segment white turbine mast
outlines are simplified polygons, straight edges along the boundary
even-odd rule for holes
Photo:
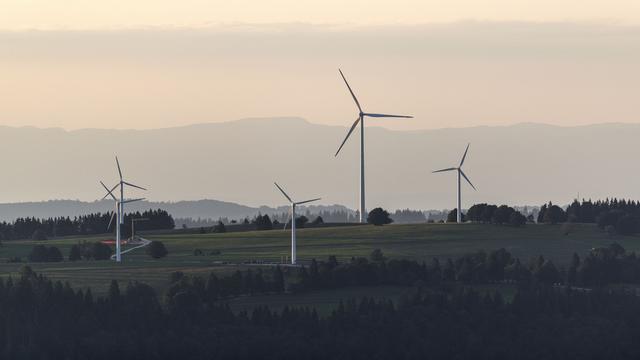
[[[296,222],[295,224],[296,216],[296,206],[299,205],[316,201],[321,200],[321,198],[317,198],[298,202],[294,202],[288,194],[275,182],[274,183],[275,185],[284,196],[288,200],[290,204],[291,232],[291,264],[296,266],[297,260],[297,255],[296,232]],[[290,219],[286,219],[284,228],[286,229],[287,224]]]
[[[457,223],[462,223],[461,202],[461,176],[465,179],[473,189],[477,191],[477,190],[463,171],[462,169],[470,144],[468,144],[458,167],[454,167],[433,171],[433,173],[453,171],[457,171]]]
[[[147,191],[147,189],[130,183],[123,180],[123,177],[118,158],[116,155],[116,162],[120,181],[110,189],[100,180],[101,184],[107,192],[102,199],[104,199],[110,196],[115,201],[115,210],[112,215],[108,228],[109,229],[115,217],[117,217],[116,224],[116,250],[115,259],[117,262],[121,262],[121,227],[124,223],[124,204],[144,200],[144,198],[128,199],[125,200],[124,195],[124,187],[127,186]],[[120,198],[118,199],[112,192],[119,187],[120,189]]]
[[[358,109],[358,117],[352,125],[345,138],[335,154],[336,157],[357,125],[360,124],[360,193],[359,216],[360,223],[364,223],[366,220],[365,195],[365,175],[364,164],[365,160],[364,141],[364,123],[365,117],[378,118],[413,118],[413,116],[372,113],[364,112],[359,102],[350,86],[341,70],[339,69],[340,74],[346,85]]]

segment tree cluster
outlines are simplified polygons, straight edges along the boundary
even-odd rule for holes
[[[51,246],[50,247],[43,245],[35,245],[31,250],[28,256],[28,260],[31,262],[59,262],[63,261],[63,255],[57,247]]]
[[[73,245],[70,249],[68,259],[69,257],[69,261],[77,261],[82,259],[89,260],[106,260],[110,259],[113,253],[112,248],[108,245],[98,241],[92,242],[84,241]]]
[[[484,203],[481,204],[475,204],[469,208],[466,214],[466,219],[469,221],[502,225],[509,225],[517,227],[525,225],[528,219],[521,213],[513,208],[506,205],[491,205]]]
[[[583,200],[580,202],[576,200],[565,209],[551,203],[545,204],[540,208],[537,219],[537,223],[543,223],[554,224],[566,222],[581,223],[595,223],[602,229],[611,232],[623,235],[632,235],[640,232],[640,202],[622,199],[621,200],[613,198],[602,201]]]
[[[376,226],[380,226],[392,223],[394,219],[391,219],[390,214],[385,210],[379,207],[370,211],[367,216],[367,223],[372,224]]]
[[[151,257],[155,259],[159,259],[167,256],[168,255],[168,251],[165,246],[163,242],[155,240],[154,239],[146,248],[146,253]]]
[[[290,280],[289,288],[294,291],[328,289],[350,286],[402,285],[411,286],[419,282],[429,284],[440,284],[444,282],[458,282],[466,284],[482,284],[507,281],[518,283],[540,283],[551,284],[564,282],[562,275],[553,262],[541,256],[536,257],[524,264],[503,248],[489,253],[481,251],[442,262],[435,257],[430,264],[420,263],[415,261],[396,259],[387,260],[381,251],[375,249],[370,258],[352,258],[349,262],[340,263],[334,256],[325,261],[312,260],[310,266],[299,269],[298,281]]]
[[[566,212],[560,207],[549,202],[550,203],[542,205],[538,213],[537,219],[537,223],[555,224],[562,223],[566,222],[568,218]]]
[[[265,214],[266,215],[262,215],[258,214],[253,220],[252,223],[256,224],[256,229],[259,230],[272,230],[273,228],[273,224],[269,216]]]
[[[73,219],[69,217],[60,217],[44,219],[28,218],[18,218],[13,223],[5,222],[0,223],[0,240],[19,240],[23,239],[46,240],[47,238],[64,236],[81,235],[101,234],[106,233],[112,215],[108,213],[95,213],[92,214],[74,217]],[[145,218],[149,220],[141,222],[136,223],[136,231],[174,229],[174,222],[172,216],[166,211],[159,209],[125,214],[124,224],[131,224],[131,220],[135,218]],[[127,237],[131,235],[131,226],[122,225],[123,236]]]
[[[615,283],[640,284],[640,257],[634,252],[627,252],[623,247],[616,243],[606,247],[594,248],[582,259],[576,254],[573,255],[572,260],[567,271],[567,282],[573,285],[591,287],[599,287]]]

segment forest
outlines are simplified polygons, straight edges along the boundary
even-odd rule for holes
[[[610,233],[615,233],[623,235],[631,235],[640,232],[640,202],[632,200],[618,199],[617,198],[594,201],[590,200],[574,201],[565,209],[550,202],[541,206],[537,219],[538,223],[554,224],[567,222],[580,223],[595,223],[602,229]]]
[[[381,251],[375,249],[369,258],[356,258],[340,264],[334,257],[298,269],[277,267],[239,272],[221,279],[214,274],[204,277],[173,273],[166,293],[158,295],[152,287],[133,281],[123,286],[112,280],[107,296],[95,297],[90,290],[74,289],[68,284],[52,281],[25,266],[18,277],[0,280],[0,353],[2,358],[61,359],[197,359],[210,358],[239,359],[425,359],[586,359],[634,359],[640,357],[640,346],[634,341],[640,334],[640,300],[634,293],[595,285],[588,289],[562,285],[562,272],[547,271],[554,265],[540,256],[523,265],[503,248],[483,255],[479,253],[439,263],[426,264],[401,260],[387,260]],[[354,285],[375,285],[379,284],[406,284],[412,290],[397,301],[370,298],[352,299],[341,302],[330,314],[321,317],[315,309],[286,307],[278,312],[261,305],[250,311],[233,312],[224,300],[243,294],[297,292]],[[507,297],[499,291],[475,288],[476,284],[497,282],[501,279],[513,284],[515,293]],[[604,249],[616,258],[631,256],[616,244]],[[512,278],[514,264],[521,264],[523,276]],[[468,276],[467,268],[481,269],[482,277]],[[612,271],[610,280],[618,282],[616,272]],[[602,270],[615,265],[605,261]]]
[[[93,213],[72,218],[68,217],[57,217],[44,219],[30,218],[19,218],[12,222],[4,222],[0,223],[0,240],[21,240],[25,239],[44,240],[48,238],[77,235],[81,235],[104,234],[109,232],[108,228],[111,218],[111,213]],[[174,221],[171,215],[167,212],[161,209],[153,210],[152,209],[142,212],[126,213],[124,217],[123,236],[130,236],[131,232],[131,219],[147,219],[143,221],[136,222],[136,229],[141,231],[148,230],[161,230],[174,228]],[[111,231],[115,228],[112,226]]]

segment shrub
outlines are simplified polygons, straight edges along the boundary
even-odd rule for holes
[[[457,209],[453,209],[448,213],[446,222],[457,222]],[[461,221],[464,222],[466,221],[466,217],[464,213],[462,213],[461,216]]]
[[[299,228],[304,228],[305,226],[309,221],[309,220],[306,216],[302,215],[302,216],[296,218],[296,227]]]
[[[165,257],[168,253],[167,249],[161,241],[152,241],[147,247],[147,254],[152,257],[152,258],[157,259]]]
[[[60,251],[57,247],[47,247],[43,245],[35,245],[28,256],[28,260],[31,262],[59,262],[63,260],[63,257]]]
[[[110,259],[113,252],[110,246],[105,244],[101,242],[93,242],[90,246],[85,256],[92,259],[97,260],[106,260]]]
[[[213,227],[213,232],[216,233],[226,233],[226,226],[220,221],[219,220],[218,224]],[[234,221],[231,222],[234,223]]]
[[[76,261],[81,260],[82,256],[81,250],[79,245],[73,245],[70,250],[69,255],[69,261]]]
[[[367,222],[376,226],[381,226],[383,225],[392,223],[393,221],[390,217],[389,213],[385,210],[379,207],[374,209],[370,212],[369,213],[367,217]]]

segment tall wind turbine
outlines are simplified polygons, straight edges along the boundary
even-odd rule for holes
[[[124,223],[124,204],[144,200],[144,198],[124,200],[124,187],[127,186],[136,188],[147,191],[147,189],[128,182],[124,181],[118,158],[117,156],[115,157],[120,181],[110,189],[105,186],[101,181],[101,183],[107,192],[103,198],[104,199],[110,196],[113,198],[116,204],[116,211],[112,217],[111,221],[113,221],[113,216],[117,214],[116,235],[116,261],[121,262],[121,227]],[[119,186],[120,190],[120,199],[117,199],[113,193]]]
[[[462,223],[461,202],[461,175],[469,184],[475,190],[477,190],[465,174],[462,169],[470,144],[468,144],[458,167],[449,168],[433,171],[433,173],[452,171],[457,171],[457,223]]]
[[[350,86],[341,70],[339,69],[340,74],[346,85],[358,109],[358,117],[352,125],[344,140],[335,154],[336,157],[357,125],[360,124],[360,197],[359,216],[359,220],[362,224],[366,221],[365,194],[365,175],[364,164],[365,160],[364,143],[364,123],[365,117],[378,118],[413,118],[413,116],[370,113],[364,112],[359,102]]]
[[[322,198],[319,198],[297,202],[294,202],[289,196],[278,184],[274,182],[275,185],[290,203],[291,207],[290,212],[291,210],[291,264],[294,265],[297,263],[296,226],[296,206],[299,205],[316,201],[320,200]],[[288,221],[288,219],[285,223],[285,229]]]
[[[107,230],[111,229],[111,227],[116,217],[119,219],[125,217],[121,212],[122,206],[120,205],[128,203],[144,200],[144,198],[130,199],[122,201],[118,200],[110,189],[101,181],[100,182],[101,184],[108,193],[104,197],[110,196],[114,201],[114,211],[113,211],[108,225]],[[116,251],[115,258],[117,262],[121,262],[121,225],[119,221],[116,221]]]

